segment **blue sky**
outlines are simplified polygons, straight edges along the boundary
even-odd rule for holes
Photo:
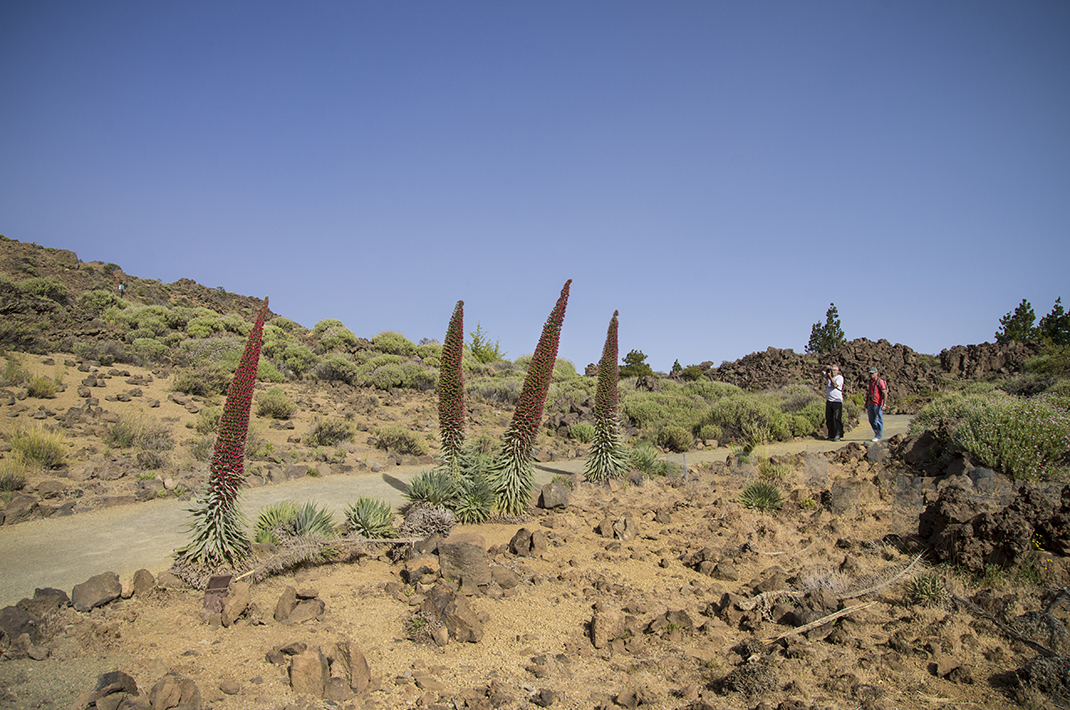
[[[339,318],[362,338],[387,329],[442,340],[456,300],[465,300],[466,330],[481,326],[512,358],[532,351],[563,282],[574,279],[559,352],[580,367],[599,358],[610,315],[620,309],[620,353],[641,349],[655,368],[730,360],[770,346],[804,350],[812,326],[835,301],[847,337],[883,338],[925,352],[992,339],[1000,317],[1027,297],[1040,318],[1070,288],[1070,4],[1063,2],[447,2],[65,2],[6,0],[0,9],[0,232],[13,239],[73,250],[83,259],[118,263],[128,274],[170,282],[184,277],[246,295],[270,296],[272,309],[309,327],[322,318]]]

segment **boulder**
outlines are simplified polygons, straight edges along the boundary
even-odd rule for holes
[[[230,627],[244,614],[251,602],[251,587],[248,582],[236,581],[230,584],[229,592],[223,603],[223,608],[221,614],[221,622],[224,627]]]
[[[152,710],[199,710],[203,707],[202,698],[199,688],[193,680],[174,673],[169,673],[155,683],[149,694]]]
[[[106,572],[95,576],[86,581],[74,587],[71,596],[72,605],[80,612],[85,612],[97,607],[110,603],[121,596],[122,588],[118,575],[113,572]]]
[[[492,577],[485,542],[482,536],[474,533],[460,533],[452,535],[440,542],[438,546],[440,567],[443,577],[459,580],[466,585],[476,586],[491,583]]]
[[[339,669],[342,676],[348,683],[352,691],[359,694],[367,689],[371,680],[370,667],[360,647],[354,642],[350,640],[338,642],[337,647]]]
[[[567,487],[562,483],[557,480],[543,486],[541,490],[538,502],[538,506],[545,509],[560,508],[567,507],[569,503],[569,496]]]
[[[319,698],[324,696],[329,679],[329,669],[327,659],[319,649],[314,649],[292,656],[289,671],[289,678],[291,686],[294,692],[313,696]]]

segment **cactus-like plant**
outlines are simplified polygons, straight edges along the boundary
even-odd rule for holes
[[[533,448],[553,373],[571,280],[565,283],[554,308],[545,323],[541,337],[532,358],[510,426],[505,433],[503,447],[488,478],[496,497],[496,508],[500,514],[517,515],[523,513],[531,496],[534,484],[534,471],[532,463]]]
[[[442,446],[440,455],[442,464],[456,479],[460,477],[461,459],[465,438],[465,406],[462,361],[464,346],[463,317],[463,301],[458,301],[450,321],[442,349],[439,381],[438,385],[439,405],[439,423]]]
[[[212,457],[207,491],[190,512],[192,519],[189,525],[192,539],[180,553],[186,561],[209,567],[227,564],[235,566],[248,557],[251,545],[246,520],[238,505],[240,489],[244,482],[245,441],[248,431],[253,391],[257,375],[264,323],[269,301],[265,298],[228,391]]]
[[[615,311],[609,325],[603,352],[599,365],[595,404],[595,430],[591,448],[585,467],[584,475],[589,481],[602,481],[623,477],[628,467],[628,454],[624,446],[620,428],[618,409],[618,318],[619,312]]]
[[[356,502],[348,505],[345,512],[346,522],[349,531],[370,539],[394,537],[395,532],[393,525],[394,514],[390,505],[381,499],[370,497],[360,497]]]

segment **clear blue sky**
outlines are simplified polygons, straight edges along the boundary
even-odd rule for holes
[[[1064,1],[630,2],[67,2],[4,0],[0,13],[0,233],[21,241],[74,250],[83,259],[118,263],[128,274],[170,282],[182,277],[271,300],[272,309],[309,327],[322,318],[339,318],[362,338],[392,328],[411,338],[443,338],[455,301],[465,299],[466,330],[481,325],[513,358],[532,351],[563,282],[574,279],[559,352],[580,367],[599,358],[609,317],[620,309],[620,353],[641,349],[655,368],[734,359],[769,346],[804,350],[812,326],[835,301],[848,337],[884,338],[924,352],[992,339],[1000,317],[1027,297],[1040,318],[1070,289],[1070,4]]]

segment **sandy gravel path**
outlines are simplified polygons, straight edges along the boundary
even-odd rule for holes
[[[0,526],[0,608],[32,595],[36,587],[54,587],[70,593],[73,586],[101,572],[114,571],[124,580],[143,567],[155,574],[170,567],[170,555],[187,541],[188,502],[166,499],[61,517],[30,521],[13,526]],[[339,519],[346,504],[362,496],[380,497],[396,507],[404,502],[402,495],[410,479],[424,467],[396,467],[383,474],[367,473],[311,478],[247,490],[243,501],[247,515],[279,500],[314,501],[334,511]],[[868,442],[873,433],[865,422],[839,442],[804,440],[773,444],[762,449],[762,454],[829,451],[853,442]],[[584,460],[569,460],[538,466],[536,482],[542,486],[557,474],[582,471]],[[730,451],[723,447],[715,450],[697,451],[668,457],[674,462],[688,464],[725,459]],[[910,417],[899,414],[885,417],[885,437],[906,432]]]

